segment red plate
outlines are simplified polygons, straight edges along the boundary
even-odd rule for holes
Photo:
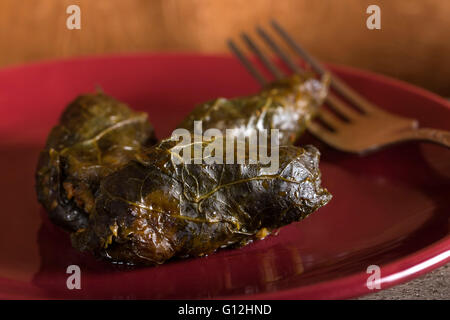
[[[322,151],[323,184],[334,194],[333,201],[304,221],[282,228],[278,235],[237,250],[223,250],[208,257],[176,261],[154,268],[125,268],[98,261],[71,248],[68,235],[53,226],[36,200],[34,189],[34,172],[38,154],[50,129],[56,122],[65,105],[80,93],[93,91],[98,85],[107,93],[130,104],[133,108],[147,111],[159,137],[167,136],[195,104],[219,96],[231,97],[256,92],[258,86],[235,59],[228,57],[189,55],[136,55],[130,56],[91,58],[52,62],[7,69],[0,72],[0,149],[0,192],[2,201],[0,243],[0,298],[331,298],[347,298],[371,292],[366,286],[368,265],[376,265],[381,267],[381,287],[385,288],[410,279],[450,261],[449,215],[450,177],[450,151],[436,146],[414,143],[394,147],[366,157],[360,157],[334,151],[307,136],[301,141],[315,143]],[[334,71],[356,89],[387,110],[419,119],[423,126],[450,130],[450,106],[444,99],[416,87],[373,74],[341,67],[333,67]],[[68,265],[78,265],[81,270],[81,290],[67,290]]]

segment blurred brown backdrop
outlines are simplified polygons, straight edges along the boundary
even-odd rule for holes
[[[368,69],[408,81],[429,89],[442,95],[450,96],[450,43],[448,39],[450,32],[450,1],[444,0],[196,0],[0,0],[0,66],[45,59],[83,55],[132,51],[177,51],[226,52],[225,38],[238,36],[240,30],[252,31],[255,24],[267,25],[269,18],[276,18],[307,48],[321,60]],[[66,26],[66,6],[77,3],[81,8],[82,30],[68,30]],[[366,25],[366,7],[374,3],[381,7],[381,30],[367,30]]]

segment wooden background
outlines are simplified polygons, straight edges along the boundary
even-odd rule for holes
[[[277,18],[307,48],[321,60],[368,69],[408,81],[443,95],[450,96],[450,0],[444,0],[134,0],[0,0],[0,67],[9,65],[38,60],[83,55],[124,52],[169,51],[226,52],[225,39],[238,36],[241,29],[252,32],[255,24],[265,26],[270,18]],[[82,30],[68,30],[66,26],[66,6],[77,3],[81,8]],[[368,30],[365,25],[367,16],[366,9],[369,4],[378,4],[381,8],[381,30]]]

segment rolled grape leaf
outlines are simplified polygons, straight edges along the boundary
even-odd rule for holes
[[[146,150],[145,154],[103,179],[97,194],[95,210],[91,216],[87,227],[72,234],[72,244],[81,251],[88,251],[117,263],[155,265],[176,257],[200,256],[209,254],[220,248],[245,245],[255,239],[263,238],[273,230],[304,218],[328,202],[332,198],[327,190],[321,187],[321,176],[318,165],[320,152],[313,146],[302,148],[291,146],[281,146],[279,150],[278,168],[274,174],[267,174],[266,167],[260,163],[231,164],[209,163],[195,164],[175,161],[179,155],[173,153],[178,142],[168,139]],[[206,161],[205,150],[215,139],[202,142],[203,157]]]
[[[328,74],[320,81],[306,74],[302,75],[296,74],[288,78],[272,82],[257,94],[245,97],[230,99],[220,98],[198,105],[178,127],[187,129],[194,132],[194,121],[202,121],[202,130],[213,128],[221,130],[225,134],[226,129],[233,136],[247,136],[256,130],[263,130],[278,129],[280,145],[293,144],[303,132],[309,122],[315,114],[327,95],[329,78]]]
[[[36,188],[39,200],[47,210],[52,221],[68,231],[74,231],[87,226],[89,216],[94,208],[94,196],[102,178],[129,162],[137,157],[142,147],[146,145],[151,145],[156,141],[153,129],[147,119],[147,114],[132,111],[124,104],[102,93],[97,93],[79,96],[64,111],[57,126],[53,128],[47,140],[45,149],[41,152],[36,173]]]

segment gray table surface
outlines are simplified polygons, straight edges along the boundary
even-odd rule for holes
[[[358,298],[358,300],[450,300],[450,264],[447,264],[429,273],[406,283],[387,289],[378,291],[374,293]]]

